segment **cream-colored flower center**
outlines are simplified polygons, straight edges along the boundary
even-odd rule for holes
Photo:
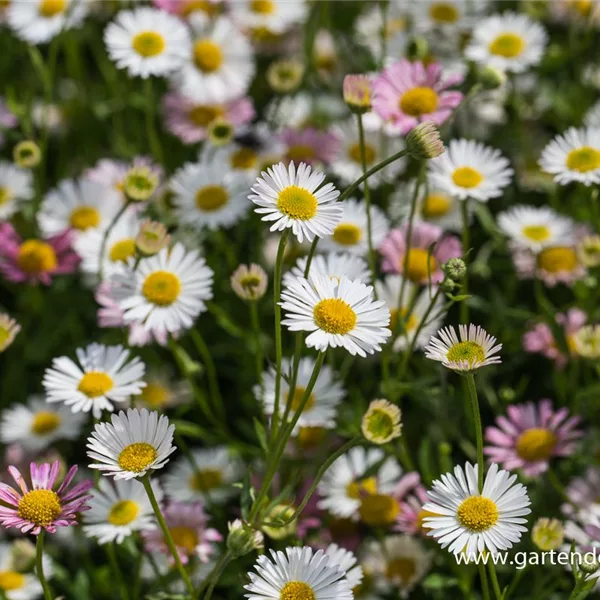
[[[60,516],[62,509],[59,496],[54,491],[46,489],[31,490],[23,496],[18,503],[17,514],[20,518],[39,526],[44,527],[48,526]]]
[[[550,273],[571,272],[575,270],[579,264],[575,249],[571,247],[553,247],[544,249],[539,253],[537,258],[539,267],[544,270]]]
[[[231,165],[234,169],[245,170],[254,168],[257,165],[258,157],[255,151],[249,148],[240,148],[232,154],[230,159]]]
[[[280,600],[316,600],[316,596],[311,586],[305,582],[293,581],[285,584],[281,591]]]
[[[272,0],[251,0],[250,5],[250,10],[255,13],[263,15],[270,15],[275,13],[276,9],[276,3]]]
[[[457,186],[465,188],[474,188],[480,185],[485,177],[477,170],[468,166],[463,166],[456,169],[452,175],[452,180]]]
[[[389,581],[398,582],[402,585],[407,585],[412,580],[416,573],[416,564],[414,559],[407,557],[392,558],[387,564],[385,572],[385,576]]]
[[[140,473],[149,467],[156,459],[158,455],[156,449],[148,443],[142,442],[136,442],[125,447],[120,453],[118,459],[118,463],[122,470],[136,473]]]
[[[0,590],[7,592],[7,591],[11,591],[18,590],[24,587],[25,583],[25,576],[17,571],[0,571]]]
[[[169,306],[175,302],[181,293],[181,280],[174,274],[167,271],[156,271],[147,276],[142,287],[142,293],[148,301],[158,306]]]
[[[104,395],[112,389],[114,385],[113,379],[106,373],[101,371],[91,371],[84,374],[78,386],[78,390],[90,398],[94,398]]]
[[[133,49],[141,56],[147,58],[156,56],[162,53],[165,49],[166,45],[164,37],[160,33],[153,31],[146,31],[138,33],[133,39],[132,44]]]
[[[171,535],[175,544],[178,548],[183,549],[186,553],[190,555],[194,553],[199,542],[198,534],[196,530],[190,527],[182,526],[176,526],[169,529]]]
[[[108,517],[108,522],[113,525],[118,526],[124,526],[128,525],[136,519],[139,513],[140,507],[135,501],[129,500],[121,500],[111,507]]]
[[[583,146],[583,147],[570,151],[568,155],[567,154],[566,164],[569,169],[577,172],[584,173],[595,170],[600,168],[600,151],[590,146]]]
[[[220,470],[208,468],[196,471],[193,475],[190,482],[190,487],[195,490],[201,492],[207,492],[219,487],[223,484],[223,476]]]
[[[131,238],[125,238],[113,244],[109,251],[109,258],[111,262],[127,262],[127,260],[135,255],[135,250],[136,246],[135,239]]]
[[[522,234],[527,238],[533,241],[538,242],[542,242],[546,240],[551,236],[551,232],[548,226],[542,225],[529,225],[522,228]]]
[[[97,227],[100,223],[101,219],[99,211],[91,206],[82,205],[74,208],[70,215],[70,226],[75,229],[80,231],[84,231],[90,228]]]
[[[65,11],[67,4],[66,0],[42,0],[39,5],[39,15],[46,18],[50,18],[63,13]]]
[[[407,278],[414,282],[420,282],[428,279],[429,275],[434,273],[437,268],[437,262],[434,256],[430,255],[427,250],[420,248],[410,248],[408,251],[407,268],[405,274]],[[400,261],[401,268],[404,269],[405,259],[403,256]]]
[[[360,165],[362,164],[361,153],[361,149],[360,144],[356,143],[349,147],[348,151],[348,155],[351,160],[356,163]],[[375,147],[369,144],[365,143],[365,160],[367,165],[371,165],[377,157],[377,151]]]
[[[415,87],[404,92],[401,97],[399,102],[399,106],[402,112],[410,116],[417,117],[434,112],[436,110],[439,101],[437,93],[432,88],[426,87]]]
[[[491,499],[481,496],[471,496],[463,501],[457,509],[457,519],[465,528],[472,532],[482,532],[487,530],[494,526],[498,521],[499,515],[498,507]]]
[[[357,319],[357,315],[350,305],[338,298],[333,298],[320,301],[314,308],[314,320],[316,325],[322,330],[330,334],[345,335],[354,329]]]
[[[529,462],[533,462],[547,460],[551,457],[557,442],[557,436],[551,431],[544,428],[530,428],[522,433],[519,437],[516,444],[516,450],[519,457]]]
[[[146,386],[142,390],[140,395],[142,400],[148,405],[154,408],[159,408],[164,406],[171,398],[171,393],[167,387],[155,382],[148,382]]]
[[[432,20],[438,23],[449,24],[455,23],[459,19],[460,15],[459,11],[455,5],[449,2],[436,2],[431,4],[429,11],[429,15]]]
[[[209,185],[197,190],[195,197],[195,203],[198,209],[202,211],[209,212],[217,211],[227,204],[229,200],[229,195],[227,191],[224,187],[217,185]]]
[[[308,220],[314,217],[317,213],[318,203],[316,198],[312,193],[305,189],[292,185],[282,190],[279,194],[277,202],[277,208],[284,214],[292,219],[301,220]]]
[[[57,256],[52,246],[48,243],[37,240],[27,240],[21,244],[18,251],[17,258],[17,264],[20,269],[25,272],[31,274],[45,273],[54,271],[58,264]]]
[[[473,341],[462,341],[452,346],[448,351],[446,357],[448,361],[453,363],[466,361],[471,365],[485,361],[485,352],[483,347],[479,344]]]
[[[506,32],[496,37],[489,45],[489,53],[506,58],[515,58],[521,55],[525,48],[525,40],[519,35],[514,33]]]
[[[31,427],[31,432],[36,435],[43,435],[51,433],[59,427],[61,423],[61,418],[57,413],[48,411],[41,411],[36,413],[33,419]]]
[[[208,39],[196,41],[194,48],[194,61],[197,67],[205,73],[214,73],[222,66],[224,58],[223,52],[220,46],[214,42]]]
[[[442,217],[448,213],[452,205],[451,201],[447,196],[437,193],[435,194],[429,194],[424,198],[421,209],[422,215],[427,219],[433,219]]]
[[[362,238],[362,229],[353,223],[341,223],[336,226],[332,235],[333,240],[337,243],[344,246],[352,246],[358,244]]]

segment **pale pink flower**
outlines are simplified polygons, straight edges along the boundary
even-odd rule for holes
[[[400,503],[400,512],[397,518],[394,531],[402,532],[411,535],[419,535],[427,537],[428,530],[425,525],[423,519],[428,516],[433,515],[424,510],[423,506],[429,501],[426,488],[419,483]]]
[[[126,175],[131,168],[145,167],[151,170],[153,175],[157,177],[159,182],[162,181],[164,174],[163,168],[153,162],[151,158],[144,156],[139,156],[134,158],[130,163],[112,159],[101,159],[96,162],[95,166],[87,169],[84,174],[86,178],[109,187],[112,187],[122,193]]]
[[[303,162],[312,166],[319,164],[329,165],[335,158],[339,149],[340,141],[337,135],[330,131],[322,131],[312,127],[306,127],[302,129],[287,128],[279,134],[278,139],[286,147],[284,159],[284,163],[293,162],[296,164]]]
[[[600,503],[597,502],[600,497],[600,468],[593,466],[589,466],[582,476],[571,479],[565,490],[568,502],[561,506],[562,513],[571,517],[578,516],[583,520],[586,520],[592,516],[596,519],[600,517]]]

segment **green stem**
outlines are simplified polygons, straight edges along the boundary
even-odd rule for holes
[[[140,479],[141,480],[163,534],[166,543],[173,557],[176,566],[182,578],[191,597],[195,598],[195,590],[187,572],[182,563],[169,529],[164,518],[151,485],[149,473]]]
[[[479,572],[481,581],[483,598],[485,600],[490,600],[490,595],[487,577],[484,564],[480,562],[478,565]]]
[[[208,580],[210,583],[206,594],[203,600],[209,600],[212,596],[214,590],[219,580],[221,575],[233,557],[231,555],[228,550],[221,558],[215,567]]]
[[[462,294],[469,294],[468,261],[470,243],[468,207],[468,198],[463,201],[460,201],[462,220],[462,245],[463,259],[467,267],[462,284]],[[469,320],[469,313],[468,300],[462,300],[460,307],[460,318],[461,322],[467,325]]]
[[[567,502],[567,503],[571,504],[571,500],[567,494],[565,490],[564,486],[560,481],[554,470],[549,465],[547,472],[548,481],[550,482],[552,486],[557,492],[560,496],[562,500]]]
[[[250,319],[252,332],[252,337],[254,338],[255,350],[255,367],[258,380],[261,390],[263,389],[263,350],[261,340],[260,320],[258,310],[258,305],[256,301],[250,301],[249,304]]]
[[[121,591],[122,600],[129,600],[129,595],[128,590],[120,568],[118,562],[116,555],[114,542],[110,542],[104,545],[109,562],[114,575],[115,575],[119,587]]]
[[[38,534],[36,544],[36,574],[42,586],[45,600],[53,600],[54,596],[45,577],[43,567],[43,547],[45,531],[42,529],[40,533]]]
[[[152,76],[145,79],[145,89],[146,101],[145,105],[146,127],[146,132],[150,149],[155,158],[159,163],[163,163],[163,159],[162,148],[157,134],[154,109],[155,100],[152,85]]]
[[[98,272],[98,276],[100,283],[103,279],[103,273],[104,259],[106,248],[107,241],[111,231],[117,223],[121,218],[129,206],[129,202],[125,201],[120,209],[117,213],[113,218],[109,224],[103,235],[101,243],[99,258]]]
[[[484,474],[483,438],[483,432],[478,397],[474,376],[471,372],[465,375],[472,406],[475,425],[475,431],[477,447],[478,484],[480,494],[483,490]]]
[[[493,561],[488,561],[488,566],[490,574],[490,578],[492,582],[492,586],[496,600],[502,600],[502,594],[497,575],[495,567]]]

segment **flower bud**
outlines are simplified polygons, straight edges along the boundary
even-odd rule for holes
[[[579,564],[579,569],[587,575],[592,575],[596,573],[600,567],[599,563],[591,557],[584,556],[584,560]]]
[[[257,264],[245,265],[241,264],[232,275],[230,281],[233,290],[240,299],[248,301],[255,301],[261,299],[264,295],[267,289],[268,279],[266,272]]]
[[[368,76],[360,74],[354,75],[346,75],[343,82],[343,94],[344,100],[348,106],[353,112],[360,113],[368,112],[371,108],[371,95],[370,82]]]
[[[490,90],[498,89],[504,85],[507,79],[506,74],[501,70],[495,67],[487,66],[478,71],[478,79],[485,89]]]
[[[545,552],[558,549],[564,543],[564,528],[561,522],[557,519],[539,518],[536,522],[532,529],[532,540],[536,547]]]
[[[166,227],[162,223],[146,219],[140,224],[140,228],[135,240],[136,251],[143,257],[147,257],[155,255],[161,250],[169,245],[171,238],[167,231]]]
[[[379,445],[383,445],[401,436],[401,412],[399,408],[384,399],[379,399],[371,402],[367,411],[363,417],[361,425],[361,430],[365,438],[372,443]]]
[[[262,533],[253,529],[250,525],[238,519],[228,524],[229,532],[227,539],[227,547],[235,559],[236,558],[243,556],[253,551],[262,549],[264,545],[264,537]]]
[[[40,163],[41,157],[41,151],[38,145],[34,141],[26,140],[18,143],[13,150],[13,158],[15,163],[22,168],[34,168]]]
[[[159,181],[158,175],[152,171],[148,166],[133,166],[127,172],[123,181],[123,190],[128,200],[134,202],[145,202],[149,200],[157,189]]]
[[[303,63],[296,59],[282,59],[272,62],[269,66],[266,73],[267,81],[272,90],[280,94],[290,93],[298,89],[302,81],[305,71]]]
[[[454,281],[461,281],[465,277],[467,270],[466,264],[463,259],[459,258],[452,258],[447,261],[443,267],[443,269],[448,278]]]
[[[433,122],[425,122],[418,125],[408,133],[406,140],[407,148],[410,155],[416,159],[428,159],[437,157],[445,152],[445,148],[440,136],[439,128]]]

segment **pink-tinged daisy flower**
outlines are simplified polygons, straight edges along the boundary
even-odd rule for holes
[[[183,564],[187,564],[194,556],[204,563],[208,562],[215,550],[214,543],[222,541],[222,536],[217,530],[207,527],[208,519],[202,503],[198,502],[191,504],[172,502],[163,510],[165,520],[178,552],[180,558]],[[146,552],[158,552],[170,556],[170,551],[165,541],[162,531],[158,528],[143,533]]]
[[[199,104],[192,102],[182,95],[176,92],[166,94],[163,98],[163,111],[166,127],[172,134],[176,136],[185,144],[194,144],[207,139],[210,126],[216,119],[223,119],[233,126],[235,131],[252,121],[255,115],[255,111],[251,98],[245,97],[220,104]]]
[[[439,226],[423,222],[416,222],[413,227],[408,254],[407,272],[405,275],[412,283],[427,284],[430,276],[433,283],[441,282],[444,276],[441,268],[449,259],[462,256],[462,245],[456,236],[446,234]],[[378,248],[383,257],[382,269],[389,273],[403,273],[407,248],[407,224],[399,228],[392,229]],[[430,246],[435,245],[430,254]]]
[[[421,122],[430,121],[439,125],[446,121],[463,99],[463,93],[456,91],[448,91],[448,88],[462,83],[464,77],[460,74],[444,77],[442,65],[435,63],[425,66],[419,61],[411,62],[405,59],[388,66],[372,83],[374,111],[386,121],[392,123],[404,135]]]
[[[600,502],[597,501],[600,497],[600,468],[592,466],[588,468],[582,476],[573,478],[567,486],[565,492],[569,502],[562,505],[560,510],[566,515],[578,518],[585,522],[594,519],[596,522],[600,515]]]
[[[426,488],[419,483],[400,503],[400,512],[397,518],[394,531],[402,532],[413,536],[420,535],[427,538],[428,530],[424,518],[435,516],[434,514],[423,509],[424,505],[429,501]]]
[[[555,338],[551,327],[545,323],[538,323],[534,325],[532,329],[525,333],[522,341],[523,347],[526,352],[540,354],[554,361],[558,368],[562,368],[568,363],[569,355],[573,350],[575,344],[574,340],[575,334],[584,326],[587,321],[587,314],[577,308],[573,308],[564,313],[560,313],[556,315],[556,321],[562,327],[565,340],[569,354],[565,353],[561,348]]]
[[[72,235],[70,230],[46,239],[31,239],[23,240],[10,223],[0,223],[0,271],[7,280],[19,283],[26,282],[33,284],[51,285],[53,275],[73,274],[77,269],[80,259],[72,248]]]
[[[179,16],[186,18],[190,16],[195,12],[198,11],[209,17],[215,17],[222,11],[223,5],[222,0],[153,0],[154,5],[158,8]]]
[[[321,131],[312,127],[307,127],[302,129],[287,128],[279,134],[278,140],[285,145],[285,149],[284,162],[305,163],[312,166],[319,164],[329,165],[335,158],[339,149],[340,141],[338,137],[335,133],[328,131]]]
[[[489,458],[490,462],[498,463],[508,470],[521,469],[524,475],[531,477],[539,476],[548,469],[550,459],[555,456],[568,456],[573,454],[576,446],[575,441],[582,436],[582,432],[575,429],[581,420],[578,416],[568,417],[568,411],[565,407],[554,412],[551,400],[542,400],[536,405],[531,402],[519,405],[511,405],[507,407],[507,416],[501,416],[496,419],[496,427],[486,427],[485,437],[489,445],[484,448],[484,452]]]
[[[77,465],[71,467],[61,485],[54,492],[54,488],[60,469],[60,462],[44,463],[39,466],[32,462],[30,466],[31,490],[22,475],[16,467],[10,465],[8,469],[21,492],[0,481],[0,523],[8,528],[13,527],[20,529],[23,533],[40,534],[43,529],[53,534],[58,527],[66,527],[76,524],[77,514],[90,508],[86,503],[93,497],[87,493],[93,485],[92,480],[85,480],[68,489],[78,469]]]

